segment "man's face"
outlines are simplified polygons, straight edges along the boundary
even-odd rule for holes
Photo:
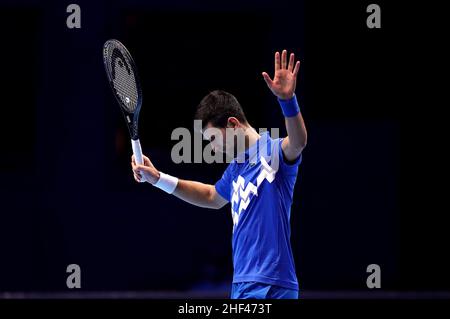
[[[210,141],[212,148],[215,153],[218,152],[224,154],[229,158],[233,158],[239,153],[245,150],[245,132],[242,126],[238,123],[232,123],[232,127],[222,128],[218,128],[211,125],[211,123],[208,123],[203,132],[204,138]]]
[[[226,142],[226,129],[224,128],[218,128],[211,125],[211,123],[208,123],[203,132],[203,135],[206,140],[209,140],[212,148],[215,153],[227,153]]]

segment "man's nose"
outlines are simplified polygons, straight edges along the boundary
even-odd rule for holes
[[[216,153],[221,152],[222,150],[220,146],[215,144],[214,145],[213,143],[212,148],[215,154]]]

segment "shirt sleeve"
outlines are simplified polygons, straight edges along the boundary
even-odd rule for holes
[[[231,191],[231,186],[233,179],[233,175],[232,173],[233,169],[233,165],[234,164],[230,163],[224,172],[220,180],[216,182],[215,187],[216,190],[219,195],[229,202],[230,201]]]
[[[298,166],[301,164],[302,160],[302,152],[294,161],[290,161],[288,162],[285,158],[282,148],[282,144],[283,138],[279,139],[278,149],[279,155],[280,169],[286,174],[294,174],[296,175],[298,171]]]

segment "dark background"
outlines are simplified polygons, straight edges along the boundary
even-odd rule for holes
[[[178,126],[192,129],[194,109],[203,96],[216,88],[232,92],[242,104],[253,127],[278,127],[285,134],[283,118],[279,106],[261,77],[262,70],[273,74],[273,54],[277,50],[293,51],[302,62],[297,92],[310,137],[298,177],[292,209],[292,243],[302,291],[345,290],[366,290],[366,267],[373,263],[381,265],[383,290],[450,290],[446,245],[449,238],[444,216],[449,210],[445,198],[445,164],[441,151],[446,145],[446,121],[434,84],[435,57],[431,41],[434,32],[425,32],[423,20],[412,18],[411,7],[376,1],[382,8],[382,29],[372,31],[365,26],[367,1],[226,1],[212,3],[208,1],[77,1],[81,8],[81,29],[66,28],[68,1],[0,1],[1,120],[0,133],[0,291],[66,291],[66,266],[74,262],[82,267],[82,290],[125,290],[227,292],[232,278],[231,243],[232,224],[228,205],[219,211],[196,208],[147,185],[135,184],[129,166],[131,151],[127,130],[105,77],[101,53],[104,41],[115,37],[124,43],[135,58],[143,84],[144,102],[139,123],[144,152],[149,155],[158,169],[179,177],[215,184],[226,166],[218,164],[175,164],[170,161],[171,131]],[[421,14],[429,16],[429,10],[420,7]]]

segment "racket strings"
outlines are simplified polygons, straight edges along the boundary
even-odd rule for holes
[[[122,53],[120,49],[116,47],[109,49],[110,56],[109,61],[111,68],[112,81],[115,92],[118,97],[122,102],[122,106],[126,108],[130,112],[134,112],[137,106],[138,102],[138,93],[137,86],[134,73],[130,63],[126,56]]]

